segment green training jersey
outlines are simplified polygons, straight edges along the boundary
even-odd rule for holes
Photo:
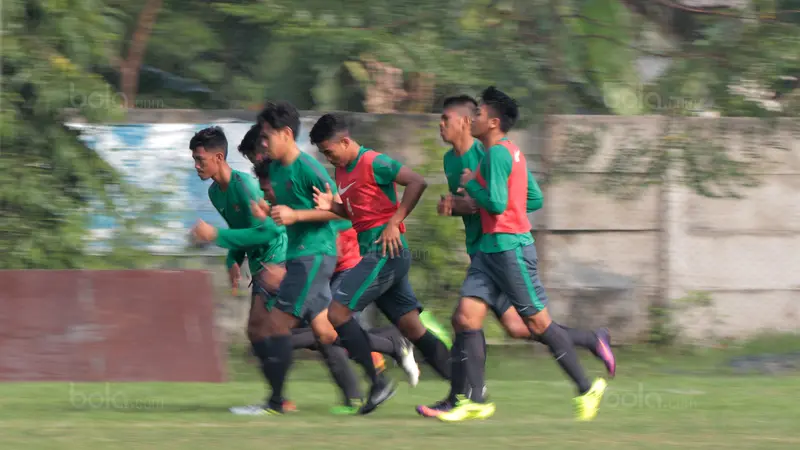
[[[284,261],[287,247],[287,238],[285,228],[276,224],[270,217],[261,222],[251,214],[250,201],[263,198],[263,193],[255,179],[247,174],[233,170],[228,188],[224,189],[215,182],[208,189],[209,199],[228,225],[228,229],[220,228],[215,244],[229,250],[226,260],[228,269],[235,264],[241,265],[247,255],[251,276],[257,273],[263,268],[262,263],[279,263]]]
[[[328,184],[332,192],[336,194],[336,185],[322,165],[314,157],[302,152],[291,164],[285,166],[276,160],[269,166],[269,175],[278,205],[284,205],[296,210],[312,210],[316,207],[313,197],[313,186],[324,192]],[[331,222],[298,222],[286,227],[288,239],[287,260],[308,255],[325,255],[336,256],[336,233]]]
[[[462,155],[458,155],[454,149],[450,149],[444,156],[443,160],[444,170],[450,193],[457,196],[464,196],[463,192],[459,192],[461,175],[464,169],[475,172],[485,155],[484,147],[480,141],[475,139],[469,150]],[[474,255],[480,248],[480,242],[483,235],[479,213],[470,215],[461,216],[465,229],[465,242],[468,255]],[[528,175],[527,208],[528,213],[541,209],[543,203],[543,196],[540,188],[534,176],[529,171]]]

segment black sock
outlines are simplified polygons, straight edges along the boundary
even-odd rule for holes
[[[350,320],[336,328],[339,338],[340,344],[346,349],[353,360],[364,368],[365,373],[370,380],[374,385],[378,380],[376,368],[375,369],[371,354],[371,348],[367,334],[361,327],[359,323],[352,317]]]
[[[558,326],[564,330],[568,335],[574,346],[583,348],[588,350],[597,357],[597,337],[593,331],[581,329],[570,328],[559,324]]]
[[[269,337],[264,341],[266,353],[263,366],[264,373],[272,389],[272,393],[269,402],[269,406],[282,411],[283,398],[283,389],[286,377],[292,362],[292,350],[291,339],[289,335]]]
[[[359,399],[363,397],[359,385],[358,380],[350,365],[347,352],[344,348],[332,345],[327,345],[319,344],[319,351],[322,355],[332,377],[344,396],[345,403],[349,403],[350,399]]]
[[[540,336],[541,342],[548,346],[551,353],[562,368],[575,383],[578,388],[579,395],[582,395],[588,391],[591,386],[586,377],[578,358],[573,344],[567,332],[555,323],[552,323]]]
[[[594,332],[581,329],[570,328],[555,322],[552,322],[567,333],[574,346],[586,349],[596,356],[598,356],[597,349],[597,337]],[[531,334],[531,339],[538,342],[543,343],[541,337],[534,334]]]
[[[317,341],[312,329],[309,328],[292,329],[291,342],[293,349],[304,349],[317,350]]]
[[[428,330],[422,337],[413,343],[422,353],[429,365],[443,378],[447,380],[451,380],[451,369],[449,361],[449,352],[445,344]]]
[[[477,402],[484,402],[485,376],[485,336],[483,330],[474,330],[461,332],[464,347],[462,356],[466,380],[465,390],[468,395],[470,400]]]
[[[390,356],[399,362],[400,355],[397,346],[394,341],[388,338],[374,334],[372,331],[368,331],[367,333],[371,350],[380,353]]]
[[[466,356],[464,349],[464,337],[463,333],[456,333],[454,341],[451,350],[451,372],[450,391],[448,394],[447,400],[452,403],[455,403],[457,395],[466,394],[465,390],[467,381],[464,363]]]
[[[262,375],[266,383],[269,384],[269,377],[267,373],[267,368],[266,363],[269,353],[267,341],[268,337],[263,340],[255,342],[251,342],[253,352],[258,359],[260,364],[259,365]]]

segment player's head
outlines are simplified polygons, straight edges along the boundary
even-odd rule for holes
[[[344,167],[351,162],[357,153],[359,147],[350,136],[349,126],[345,117],[341,115],[328,113],[319,118],[310,132],[310,140],[333,166]]]
[[[227,139],[222,128],[216,126],[203,129],[197,132],[191,139],[189,144],[195,164],[195,168],[199,176],[202,180],[206,180],[215,176],[219,173],[220,169],[225,166],[228,147]]]
[[[281,160],[293,146],[296,146],[295,140],[300,130],[300,118],[297,109],[291,104],[287,102],[267,102],[265,106],[258,117],[258,123],[260,127],[260,131],[261,145],[265,150],[268,157],[274,160]]]
[[[238,151],[254,165],[259,161],[267,157],[264,147],[262,147],[260,138],[261,128],[258,124],[254,124],[247,132],[244,136],[238,147]]]
[[[483,91],[480,98],[479,106],[473,119],[471,130],[474,137],[480,138],[489,134],[505,134],[514,126],[519,115],[518,107],[515,101],[505,93],[492,86]]]
[[[265,195],[265,199],[272,204],[276,204],[274,190],[272,187],[269,175],[269,168],[272,160],[268,158],[264,158],[255,163],[253,170],[259,181],[260,186]]]
[[[475,99],[466,95],[461,95],[450,97],[444,100],[443,109],[440,121],[440,135],[445,143],[452,144],[464,135],[470,135],[472,118],[478,105]]]

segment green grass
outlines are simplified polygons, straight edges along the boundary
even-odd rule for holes
[[[18,450],[165,449],[376,449],[449,448],[480,449],[531,448],[554,449],[676,449],[697,448],[720,449],[800,448],[799,373],[776,376],[737,376],[724,366],[726,358],[760,347],[752,345],[729,350],[670,354],[660,350],[631,350],[622,353],[618,378],[611,381],[599,418],[590,424],[573,422],[571,404],[572,388],[540,345],[532,358],[530,348],[490,349],[489,392],[498,406],[497,414],[488,421],[446,424],[416,416],[414,405],[434,401],[447,391],[445,383],[435,379],[429,367],[423,367],[423,380],[415,390],[402,383],[397,396],[373,414],[365,417],[334,417],[326,412],[338,397],[321,364],[307,360],[296,362],[287,391],[301,411],[281,417],[235,417],[226,412],[228,406],[251,403],[263,397],[264,389],[254,369],[233,352],[232,383],[221,384],[116,383],[112,384],[16,383],[0,384],[0,449]],[[603,375],[601,366],[587,354],[580,355],[592,376]],[[400,382],[402,373],[393,373]]]

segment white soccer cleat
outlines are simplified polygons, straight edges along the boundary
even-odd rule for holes
[[[229,408],[230,412],[236,415],[252,416],[269,415],[269,411],[262,405],[248,405],[246,406],[238,406]]]
[[[402,368],[407,375],[410,386],[414,387],[418,384],[420,375],[420,370],[415,358],[413,348],[406,342],[404,342],[401,352],[401,360],[400,364]]]

